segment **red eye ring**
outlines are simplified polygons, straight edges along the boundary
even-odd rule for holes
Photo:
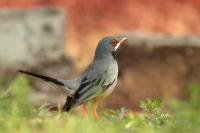
[[[114,39],[111,41],[111,42],[113,46],[116,46],[118,43],[118,41]]]

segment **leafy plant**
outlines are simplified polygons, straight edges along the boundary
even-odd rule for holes
[[[164,112],[163,111],[161,107],[162,100],[160,99],[162,98],[157,98],[153,100],[153,99],[148,98],[146,101],[141,101],[140,106],[143,109],[146,120],[150,123],[148,124],[151,124],[157,127],[158,126],[160,126],[164,124],[169,118],[169,114]]]
[[[152,99],[148,98],[146,101],[141,101],[140,106],[143,111],[138,114],[133,113],[132,111],[125,108],[121,108],[117,110],[107,110],[101,111],[101,119],[97,121],[90,114],[88,118],[83,118],[78,112],[74,111],[67,113],[59,111],[57,112],[49,112],[45,104],[38,108],[32,106],[29,100],[29,89],[30,91],[29,81],[25,77],[21,76],[17,76],[16,79],[11,82],[10,85],[5,92],[0,94],[0,132],[5,133],[36,133],[40,132],[45,133],[73,133],[77,132],[84,133],[131,133],[133,132],[138,133],[178,133],[180,132],[185,133],[190,132],[195,133],[200,131],[200,106],[199,102],[200,98],[200,90],[198,85],[194,83],[188,86],[189,93],[189,97],[186,101],[182,101],[175,99],[170,99],[170,101],[167,110],[163,110],[161,98]]]

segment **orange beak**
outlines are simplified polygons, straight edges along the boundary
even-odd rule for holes
[[[120,40],[115,47],[115,52],[117,50],[122,43],[128,39],[129,38],[124,37],[121,39]]]

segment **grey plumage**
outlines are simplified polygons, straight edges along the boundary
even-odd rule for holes
[[[122,42],[126,40],[126,38],[111,36],[109,37],[104,37],[98,44],[95,53],[95,55],[92,62],[80,76],[74,79],[70,80],[56,79],[49,77],[24,71],[20,71],[20,72],[31,75],[36,77],[41,78],[46,81],[54,83],[63,87],[65,91],[70,92],[70,94],[67,98],[63,109],[64,111],[68,111],[73,107],[77,106],[86,102],[96,97],[105,93],[108,95],[112,92],[117,82],[118,70],[118,65],[116,59],[116,51],[119,46]]]

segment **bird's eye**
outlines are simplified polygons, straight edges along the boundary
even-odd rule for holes
[[[117,40],[113,39],[111,42],[113,46],[116,46],[118,42]]]

